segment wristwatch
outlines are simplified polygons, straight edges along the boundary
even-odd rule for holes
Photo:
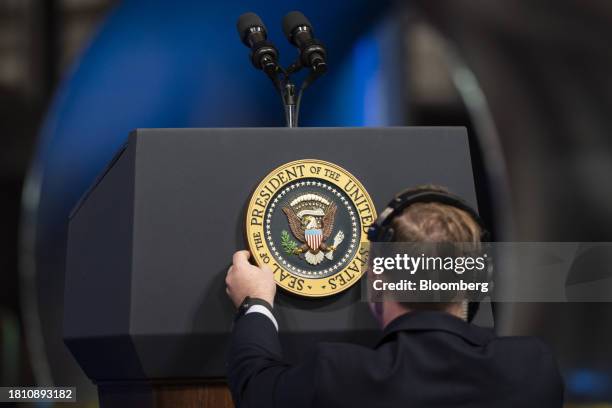
[[[247,296],[243,301],[238,308],[234,321],[235,322],[241,317],[245,315],[248,310],[251,306],[258,305],[264,306],[266,308],[271,312],[273,311],[272,306],[266,301],[262,299],[258,298],[254,298]]]

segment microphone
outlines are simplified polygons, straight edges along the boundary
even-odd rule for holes
[[[313,29],[308,19],[300,11],[292,11],[285,16],[282,23],[283,27],[283,31],[290,43],[299,48],[300,52],[300,62],[302,66],[310,67],[316,74],[322,74],[327,70],[326,51],[324,47],[314,36]]]
[[[251,12],[242,14],[238,19],[237,24],[237,29],[241,40],[247,47],[251,49],[251,61],[256,68],[265,71],[271,78],[279,70],[278,59],[279,52],[274,45],[267,40],[267,33],[266,28],[259,16]]]

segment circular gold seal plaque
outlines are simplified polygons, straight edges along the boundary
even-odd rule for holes
[[[289,291],[306,297],[319,297],[331,295],[345,290],[358,281],[364,270],[367,254],[367,230],[376,217],[375,207],[365,188],[352,174],[335,164],[319,160],[299,160],[282,165],[267,175],[254,191],[247,210],[246,228],[249,246],[255,260],[260,266],[267,265],[273,270],[276,284]]]

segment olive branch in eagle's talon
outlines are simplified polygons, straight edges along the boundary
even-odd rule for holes
[[[299,255],[303,251],[298,247],[298,243],[292,239],[288,231],[284,230],[281,233],[281,245],[283,249],[287,255]]]

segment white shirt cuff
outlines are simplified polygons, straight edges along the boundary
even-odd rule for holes
[[[260,313],[266,316],[271,320],[275,327],[278,332],[278,324],[274,316],[270,311],[269,309],[262,305],[256,305],[258,304],[251,306],[245,313],[245,315],[252,313]]]

